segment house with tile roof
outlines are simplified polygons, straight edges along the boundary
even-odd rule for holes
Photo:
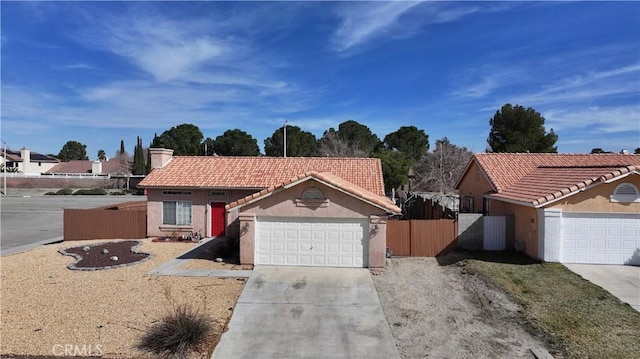
[[[198,232],[205,236],[239,238],[241,263],[246,264],[290,265],[381,268],[385,266],[386,244],[386,226],[388,214],[400,214],[400,209],[384,196],[384,185],[380,160],[375,158],[235,157],[172,156],[172,150],[151,148],[152,172],[138,185],[146,189],[148,200],[148,236],[165,236],[175,233]]]
[[[31,151],[28,147],[24,147],[19,151],[6,150],[6,159],[4,150],[0,151],[0,155],[3,159],[2,163],[9,171],[14,170],[26,174],[40,174],[46,172],[55,166],[60,162],[57,158]]]
[[[116,158],[112,158],[105,161],[79,160],[72,160],[59,163],[46,172],[48,174],[72,174],[121,175],[131,175],[131,162],[125,159]]]
[[[460,196],[460,212],[482,213],[487,216],[514,216],[513,246],[521,248],[531,257],[550,262],[614,264],[640,265],[640,155],[624,154],[488,153],[474,154],[456,186]]]

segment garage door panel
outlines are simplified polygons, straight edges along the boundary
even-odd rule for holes
[[[633,253],[640,248],[640,214],[606,213],[564,213],[562,219],[561,261],[571,263],[616,264],[640,264],[632,261],[637,259]]]
[[[366,266],[365,236],[369,221],[365,219],[356,220],[320,218],[289,218],[263,217],[256,220],[256,264],[352,267],[361,267]],[[284,229],[287,239],[281,238]]]

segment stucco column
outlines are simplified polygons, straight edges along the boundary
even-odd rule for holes
[[[369,215],[369,232],[368,255],[368,262],[370,270],[379,270],[385,267],[386,261],[386,229],[387,217],[373,215]]]
[[[239,238],[240,260],[241,264],[254,264],[255,244],[255,235],[256,217],[254,213],[239,213]]]
[[[561,226],[562,213],[562,209],[541,209],[537,209],[538,219],[538,258],[547,262],[560,262],[560,256],[562,233],[562,224]]]

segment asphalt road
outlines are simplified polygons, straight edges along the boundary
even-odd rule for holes
[[[4,255],[32,247],[45,242],[62,240],[63,232],[63,208],[92,208],[125,202],[146,200],[146,196],[128,196],[48,196],[14,197],[8,196],[0,198],[0,251]]]

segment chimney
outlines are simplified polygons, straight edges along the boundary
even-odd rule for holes
[[[628,155],[629,153],[629,151],[625,149],[622,149],[620,152],[620,154]]]
[[[21,149],[22,166],[23,164],[22,171],[25,173],[29,172],[30,166],[30,149],[26,146]]]
[[[152,169],[162,168],[172,159],[173,151],[172,149],[156,148],[150,148],[151,161],[151,165]]]
[[[102,162],[98,159],[92,163],[92,174],[102,174]]]

